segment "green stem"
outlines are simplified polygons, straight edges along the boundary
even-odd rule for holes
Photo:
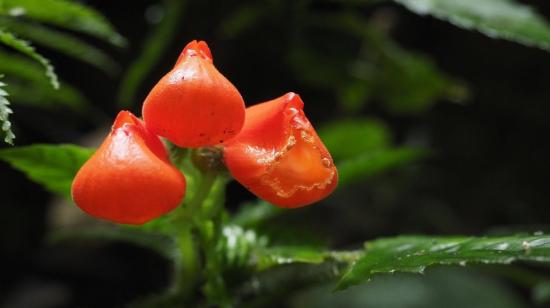
[[[174,283],[175,291],[181,294],[185,299],[189,299],[192,295],[195,286],[198,279],[200,264],[197,252],[197,246],[193,234],[193,227],[190,225],[182,228],[178,235],[179,257],[179,265],[180,271],[176,273]]]
[[[191,213],[195,213],[200,212],[201,207],[206,199],[208,198],[214,184],[217,178],[217,174],[212,172],[204,172],[202,176],[197,188],[191,200],[187,204],[188,208]]]
[[[172,146],[170,150],[173,163],[187,173],[195,172],[193,179],[197,181],[184,204],[178,208],[178,212],[174,213],[171,223],[176,226],[179,249],[180,254],[177,266],[180,269],[175,278],[175,291],[184,298],[189,301],[198,282],[202,279],[204,282],[203,291],[209,303],[222,307],[230,306],[231,302],[222,275],[223,269],[222,258],[218,249],[222,231],[223,215],[224,190],[225,180],[218,176],[218,171],[192,166],[190,158],[193,152]],[[199,260],[199,255],[203,255],[203,262]],[[198,174],[197,169],[202,171]],[[202,271],[202,277],[199,276]]]
[[[222,227],[223,204],[224,198],[217,189],[213,190],[214,186],[224,185],[223,179],[218,177],[215,173],[205,172],[195,194],[189,204],[192,212],[200,214],[196,216],[196,224],[200,238],[205,263],[203,267],[205,282],[203,290],[210,303],[220,307],[230,307],[231,300],[226,288],[222,274],[223,270],[222,258],[218,248],[221,237]]]

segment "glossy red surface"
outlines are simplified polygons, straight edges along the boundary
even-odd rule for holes
[[[94,154],[82,167],[77,174],[72,185],[72,197],[76,204],[83,210],[92,216],[123,224],[142,224],[166,213],[178,206],[185,194],[186,183],[183,174],[170,164],[166,150],[160,139],[145,128],[143,122],[127,111],[121,111],[115,120],[112,130],[102,144]]]
[[[202,41],[192,41],[183,50],[173,69],[160,80],[151,91],[145,100],[142,111],[145,123],[150,130],[158,135],[162,136],[181,147],[195,147],[212,146],[223,142],[237,135],[243,126],[245,109],[244,102],[239,92],[216,68],[213,64],[211,53],[206,43]]]
[[[303,112],[303,103],[300,97],[294,93],[289,93],[276,99],[250,107],[246,111],[246,118],[244,126],[240,134],[226,144],[224,151],[224,159],[227,166],[234,178],[259,197],[281,207],[287,207],[291,208],[304,206],[320,200],[327,196],[335,189],[338,179],[337,171],[330,154],[318,136],[313,127]]]

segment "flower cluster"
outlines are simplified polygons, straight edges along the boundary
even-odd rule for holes
[[[115,120],[110,133],[95,153],[81,168],[73,181],[72,194],[75,203],[83,210],[93,216],[123,224],[141,224],[156,218],[176,208],[184,198],[186,186],[185,177],[170,161],[161,136],[180,147],[190,148],[215,147],[223,152],[223,161],[233,177],[255,195],[280,207],[294,208],[311,204],[328,196],[336,188],[338,175],[331,156],[303,112],[304,103],[296,93],[288,93],[278,98],[246,108],[239,91],[214,66],[211,53],[206,43],[202,41],[192,41],[184,48],[175,65],[153,88],[143,103],[143,122],[128,111],[121,111]]]

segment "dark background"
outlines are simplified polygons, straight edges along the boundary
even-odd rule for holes
[[[154,84],[173,64],[184,45],[192,39],[205,39],[211,47],[217,68],[237,86],[248,105],[294,91],[302,95],[310,121],[318,126],[327,121],[348,116],[341,111],[331,90],[313,86],[299,79],[289,66],[286,56],[288,46],[307,32],[296,30],[302,27],[301,11],[329,14],[352,9],[367,18],[382,10],[393,18],[391,36],[403,47],[429,56],[440,69],[469,86],[470,97],[463,105],[441,100],[424,112],[412,114],[397,114],[387,111],[376,99],[353,115],[374,117],[387,122],[396,144],[418,143],[432,151],[429,158],[342,189],[320,205],[296,211],[273,223],[280,228],[299,226],[300,230],[336,248],[353,248],[368,239],[399,234],[466,234],[477,235],[505,230],[542,231],[550,218],[550,196],[548,189],[550,174],[548,135],[550,128],[550,53],[501,40],[494,40],[476,32],[463,30],[433,18],[414,15],[400,6],[385,3],[367,7],[352,7],[336,2],[317,1],[298,5],[292,1],[274,1],[276,9],[251,27],[232,37],[222,34],[223,21],[242,6],[250,5],[253,1],[191,1],[186,7],[173,40],[138,91],[135,104],[130,109],[139,115],[140,103]],[[0,182],[2,186],[2,214],[0,218],[0,299],[18,307],[55,307],[59,306],[100,307],[118,306],[167,284],[169,268],[165,261],[151,252],[127,244],[90,241],[46,246],[44,241],[50,227],[47,214],[52,196],[4,163],[0,163]],[[122,74],[111,77],[91,67],[43,48],[42,52],[51,59],[61,77],[81,89],[96,108],[94,116],[72,113],[62,109],[48,110],[16,106],[14,119],[18,145],[37,143],[81,143],[82,137],[98,129],[105,129],[118,110],[115,100]],[[135,58],[152,26],[144,17],[145,11],[158,3],[154,1],[85,1],[102,12],[129,41],[129,48],[118,50],[99,42],[121,65],[123,73]],[[347,55],[356,53],[358,42],[343,35],[317,31],[315,39],[332,50]],[[229,186],[228,207],[234,211],[241,202],[254,198],[236,183]],[[544,1],[523,1],[532,5],[550,19],[550,4]],[[523,297],[528,298],[528,290],[506,280]]]

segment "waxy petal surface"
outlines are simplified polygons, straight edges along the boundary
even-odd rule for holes
[[[224,159],[227,166],[234,178],[259,197],[281,207],[287,207],[291,208],[304,206],[320,200],[328,196],[336,188],[338,177],[337,170],[329,153],[303,112],[303,103],[300,97],[294,93],[288,93],[282,97],[250,107],[246,111],[246,118],[244,127],[238,136],[227,143],[224,149]]]
[[[238,90],[214,66],[209,48],[204,41],[192,41],[183,50],[174,68],[163,77],[150,92],[143,105],[143,116],[148,129],[160,136],[164,137],[181,147],[201,147],[219,144],[237,135],[243,126],[245,114],[244,102]]]
[[[159,138],[148,131],[140,120],[127,111],[121,111],[115,120],[112,130],[102,144],[94,154],[81,168],[73,181],[72,190],[73,199],[80,208],[92,216],[118,223],[127,224],[142,224],[166,213],[178,206],[185,193],[186,184],[185,179],[181,172],[171,165],[165,147]]]

